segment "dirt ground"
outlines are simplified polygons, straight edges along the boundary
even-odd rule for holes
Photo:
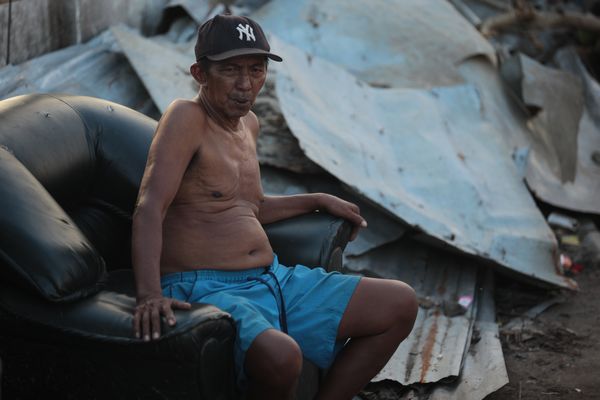
[[[510,383],[486,398],[490,400],[515,399],[565,399],[600,399],[600,270],[599,266],[586,265],[581,273],[575,277],[580,287],[579,292],[559,291],[544,291],[503,278],[498,282],[496,290],[496,302],[499,323],[504,324],[536,305],[553,298],[560,299],[561,303],[551,306],[525,327],[520,335],[506,334],[506,330],[501,327],[503,348]]]

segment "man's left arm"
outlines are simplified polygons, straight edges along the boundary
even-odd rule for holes
[[[323,193],[314,193],[285,196],[265,196],[263,200],[260,204],[258,218],[261,224],[267,224],[318,210],[327,212],[333,215],[346,219],[355,225],[352,232],[350,240],[354,240],[358,233],[359,229],[367,227],[367,223],[364,218],[360,215],[360,210],[357,205],[339,198],[335,196]]]

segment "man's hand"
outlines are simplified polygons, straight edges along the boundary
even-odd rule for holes
[[[174,299],[160,296],[139,300],[134,312],[133,325],[134,333],[137,338],[141,338],[145,341],[155,340],[159,338],[161,334],[161,323],[160,319],[161,315],[165,317],[169,326],[173,326],[177,323],[172,309],[178,309],[189,310],[192,304]]]
[[[319,201],[319,209],[326,211],[335,216],[347,219],[354,224],[354,227],[351,234],[350,241],[354,240],[357,236],[360,229],[367,227],[367,222],[360,214],[360,210],[357,205],[341,199],[335,196],[327,194],[323,194]]]

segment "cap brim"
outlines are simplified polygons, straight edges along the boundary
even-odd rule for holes
[[[274,61],[279,62],[283,61],[281,57],[275,54],[268,52],[264,50],[253,48],[240,48],[221,53],[216,55],[206,56],[206,58],[212,61],[222,61],[226,59],[238,56],[247,55],[262,55],[266,56]]]

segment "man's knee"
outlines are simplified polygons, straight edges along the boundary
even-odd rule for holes
[[[418,311],[418,300],[414,289],[406,283],[399,281],[394,281],[394,294],[390,297],[392,303],[391,307],[398,325],[402,326],[407,328],[409,333],[412,328],[416,319]]]
[[[245,364],[247,375],[253,380],[267,386],[285,388],[293,386],[299,378],[302,370],[303,357],[301,349],[293,339],[284,333],[274,330],[268,330],[259,335],[253,343],[248,351]]]

